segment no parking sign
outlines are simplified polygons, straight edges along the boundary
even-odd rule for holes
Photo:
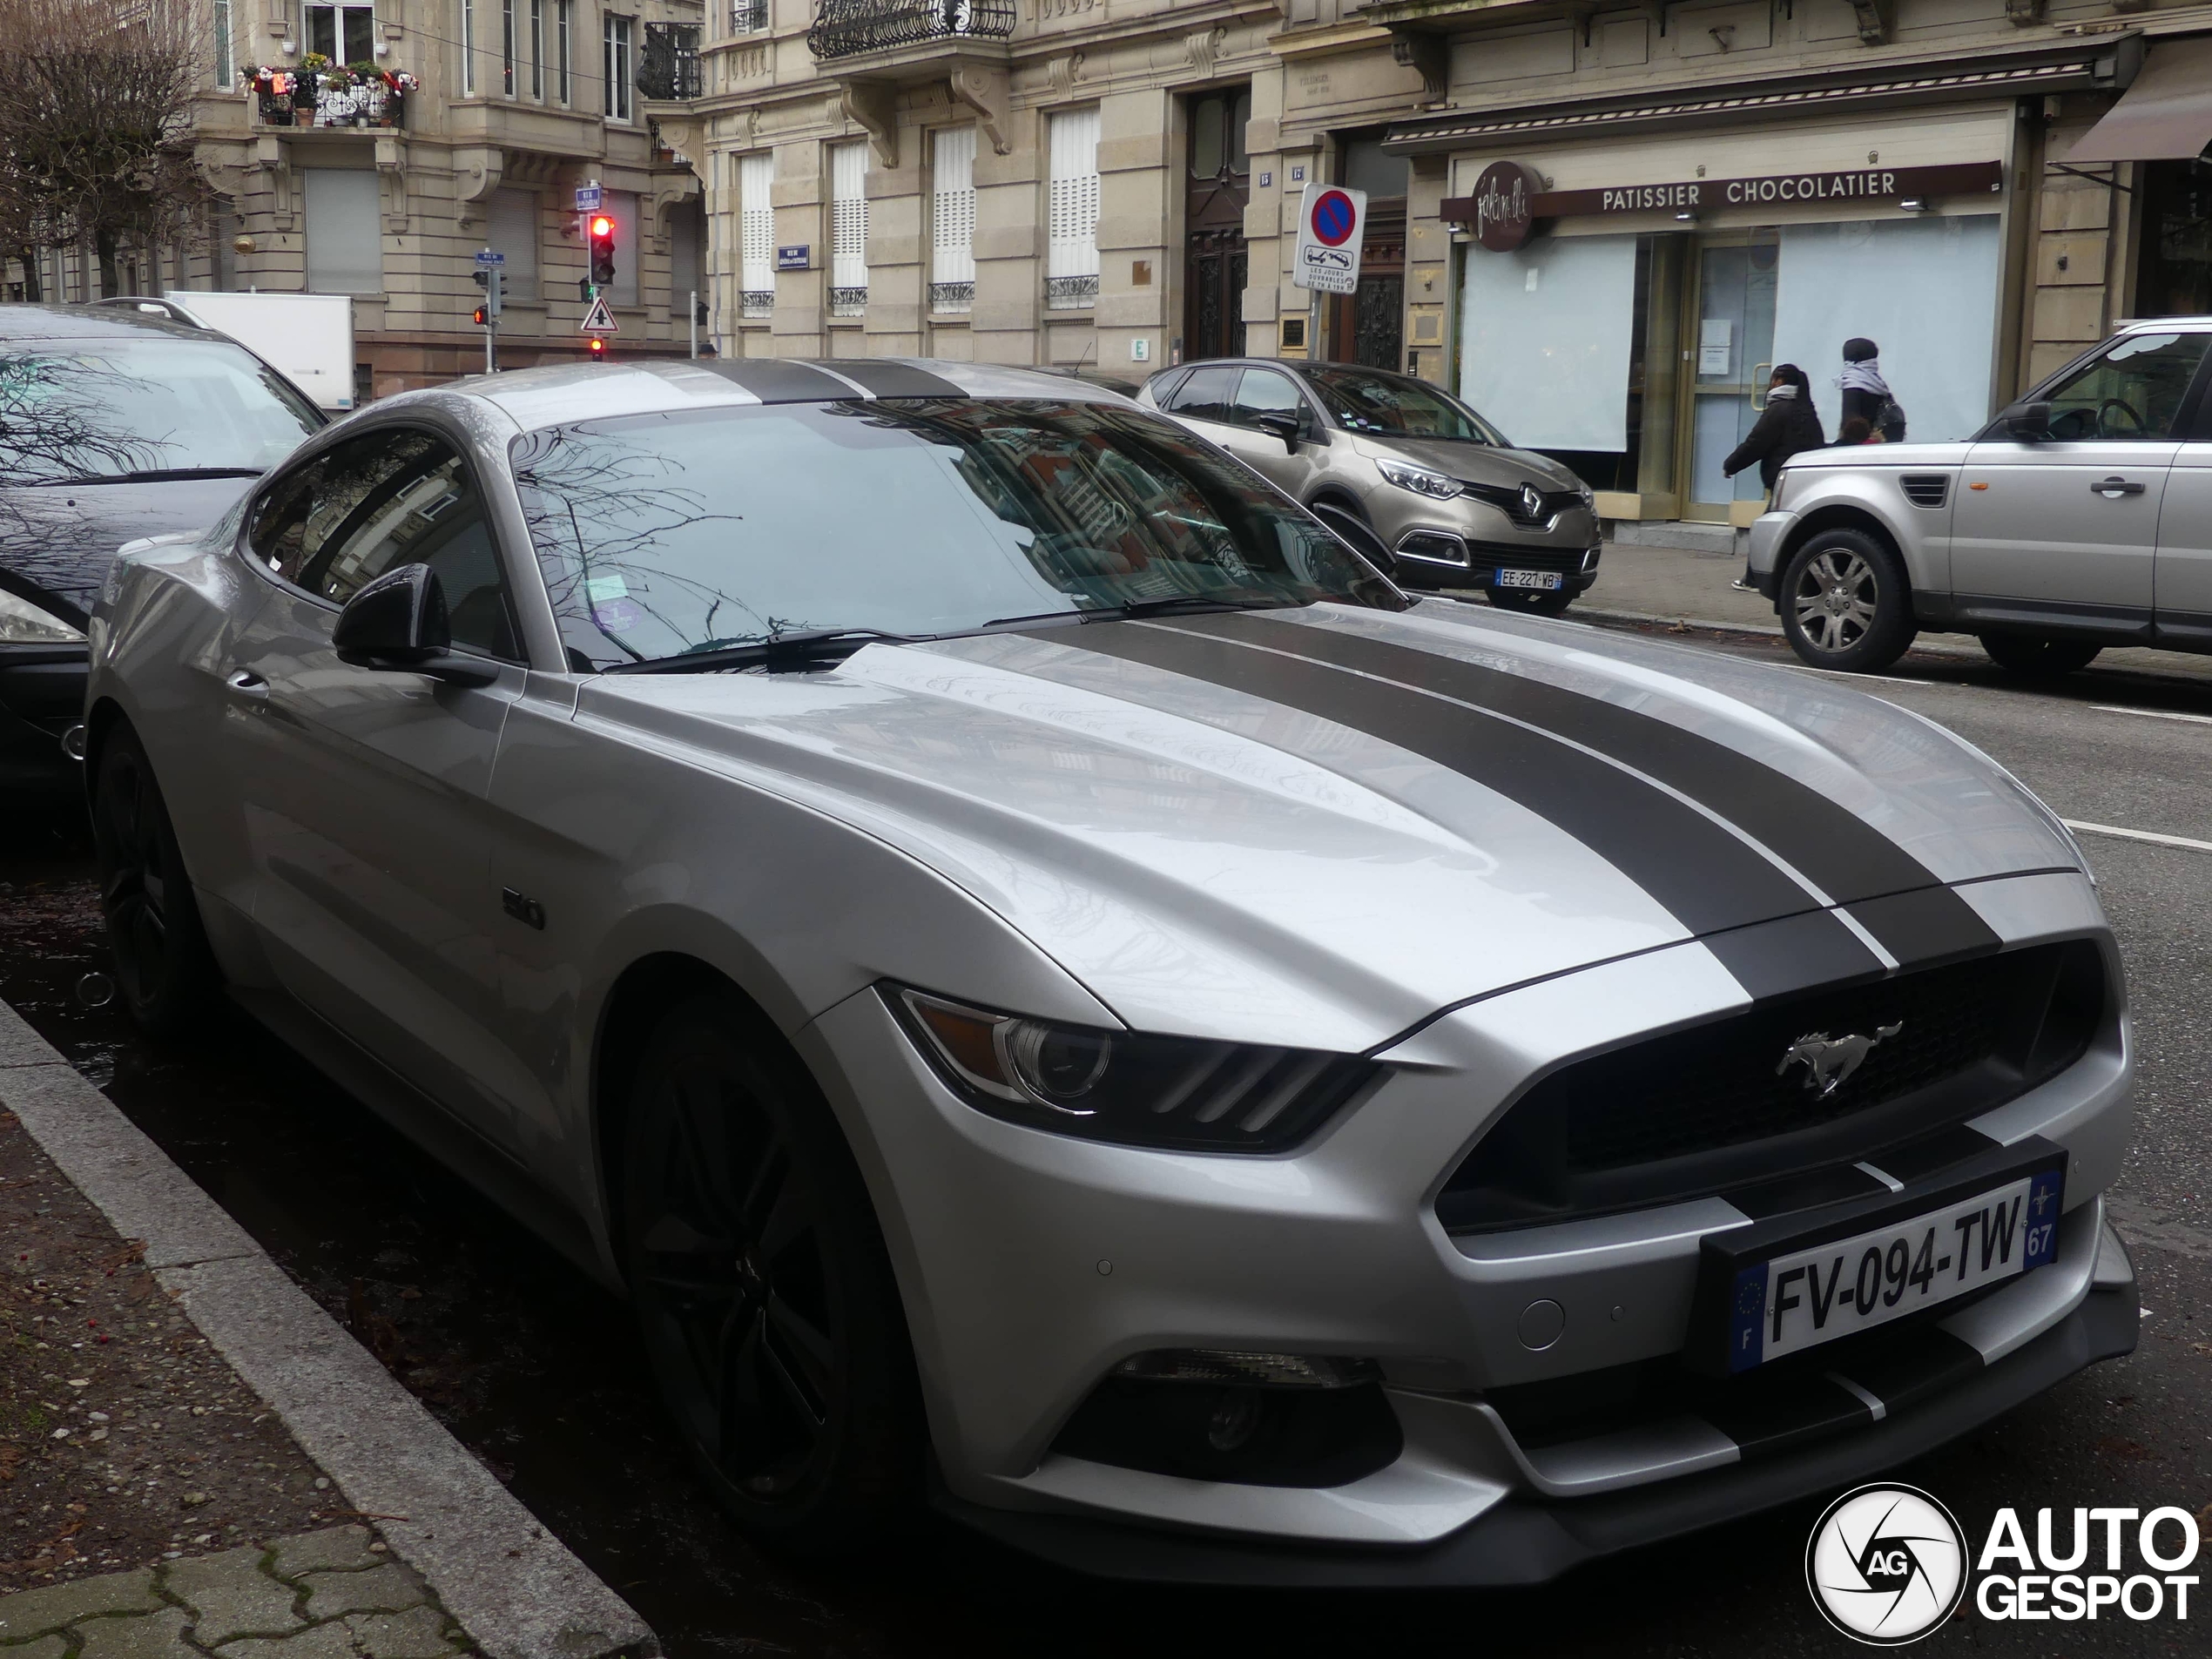
[[[1294,286],[1333,293],[1352,293],[1358,284],[1366,200],[1366,192],[1339,185],[1310,184],[1302,197],[1298,234],[1294,254],[1292,279]]]

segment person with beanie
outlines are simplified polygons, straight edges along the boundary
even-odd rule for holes
[[[1856,416],[1865,418],[1870,429],[1879,430],[1886,442],[1901,442],[1906,435],[1904,411],[1897,403],[1881,372],[1877,343],[1865,337],[1852,337],[1845,341],[1841,351],[1844,366],[1837,383],[1842,392],[1842,418],[1845,422]]]
[[[1809,379],[1798,366],[1784,362],[1773,368],[1766,407],[1745,438],[1723,462],[1723,472],[1730,477],[1757,463],[1762,485],[1771,491],[1783,465],[1796,454],[1824,446],[1825,441],[1817,411],[1813,409]]]

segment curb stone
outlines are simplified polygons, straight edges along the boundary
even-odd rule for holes
[[[656,1659],[659,1640],[630,1606],[550,1534],[431,1414],[280,1269],[257,1243],[7,1004],[0,1001],[0,1106],[14,1112],[33,1140],[125,1238],[144,1241],[145,1265],[245,1383],[271,1407],[308,1458],[328,1475],[356,1514],[376,1518],[391,1550],[433,1586],[440,1601],[489,1659]],[[0,1602],[0,1649],[18,1659],[13,1642],[29,1633],[7,1628],[17,1595]],[[146,1653],[174,1651],[175,1644],[155,1642]]]

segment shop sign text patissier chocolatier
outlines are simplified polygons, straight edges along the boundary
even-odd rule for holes
[[[1518,164],[1501,161],[1485,169],[1472,196],[1448,199],[1442,204],[1442,219],[1476,226],[1482,246],[1501,252],[1521,245],[1539,220],[1565,217],[1658,212],[1679,212],[1784,205],[1832,206],[1991,194],[2002,187],[2002,164],[1993,162],[1916,167],[1880,167],[1554,191],[1534,190],[1534,173]],[[1512,211],[1500,213],[1501,198],[1511,203]]]

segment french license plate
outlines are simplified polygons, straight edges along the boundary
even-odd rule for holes
[[[1502,588],[1529,589],[1548,590],[1555,590],[1562,587],[1564,579],[1560,573],[1537,570],[1500,569],[1496,573],[1494,585]]]
[[[1904,1218],[1735,1265],[1728,1296],[1727,1370],[1737,1372],[1873,1328],[2040,1267],[2053,1260],[2063,1193],[2063,1163],[2027,1171]]]

